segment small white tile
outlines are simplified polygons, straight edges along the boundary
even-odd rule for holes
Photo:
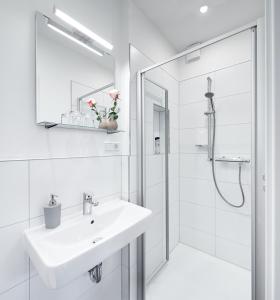
[[[215,72],[215,97],[222,97],[240,93],[250,92],[251,90],[252,73],[251,62],[248,62],[240,64]]]
[[[23,245],[23,231],[28,228],[28,222],[24,222],[5,227],[0,229],[0,240],[3,241],[3,246],[1,250],[0,261],[0,293],[1,293],[23,282],[28,279],[29,273],[29,262],[28,255],[25,253]]]
[[[181,226],[188,227],[202,231],[207,233],[214,234],[215,232],[215,209],[213,208],[208,207],[194,204],[181,202],[180,205],[180,220]]]
[[[28,205],[29,205],[28,200],[29,195],[28,192],[28,162],[20,161],[16,162],[0,162],[0,180],[1,184],[0,193],[0,202],[1,206],[0,215],[0,227],[22,221],[27,220],[29,216]]]
[[[247,269],[251,269],[251,249],[250,247],[241,245],[224,239],[218,238],[216,238],[216,256],[229,262],[237,265]]]
[[[185,178],[181,178],[180,189],[181,187],[180,194],[180,201],[185,202],[189,202],[206,206],[213,207],[215,206],[215,189],[213,183],[211,179],[199,179]]]
[[[186,227],[181,226],[180,231],[180,242],[186,245],[188,245],[206,253],[213,255],[215,255],[215,236],[211,234],[210,234],[200,231]]]
[[[223,238],[240,244],[246,246],[251,246],[251,219],[249,216],[218,210],[216,212],[216,233],[217,237]]]

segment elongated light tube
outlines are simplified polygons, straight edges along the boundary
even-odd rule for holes
[[[100,52],[92,48],[86,44],[74,37],[50,23],[48,23],[47,26],[53,30],[57,32],[67,38],[81,46],[97,55],[102,56],[104,55]]]
[[[92,39],[107,49],[111,50],[113,49],[113,45],[108,42],[98,35],[71,17],[62,11],[56,8],[54,8],[54,14],[59,18],[79,31]]]

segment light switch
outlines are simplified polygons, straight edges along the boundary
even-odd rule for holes
[[[104,142],[104,149],[105,151],[116,152],[120,151],[120,143],[118,142]]]

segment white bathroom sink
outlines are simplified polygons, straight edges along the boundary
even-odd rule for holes
[[[140,235],[145,232],[149,224],[151,215],[151,211],[145,208],[120,200],[114,200],[93,208],[93,215],[89,216],[84,216],[80,213],[72,216],[63,221],[60,226],[55,229],[46,229],[44,225],[39,226],[29,229],[24,232],[24,238],[26,249],[33,264],[46,285],[50,288],[57,288],[63,286],[73,279],[86,272],[123,247]]]

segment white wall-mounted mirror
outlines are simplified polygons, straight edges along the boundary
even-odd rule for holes
[[[73,29],[65,27],[41,13],[36,13],[36,120],[37,124],[51,127],[57,124],[63,127],[92,128],[97,128],[99,123],[96,119],[96,115],[90,108],[87,102],[91,99],[95,99],[100,112],[102,113],[110,107],[112,101],[107,92],[114,88],[115,76],[115,64],[113,56],[97,48],[92,41]]]

